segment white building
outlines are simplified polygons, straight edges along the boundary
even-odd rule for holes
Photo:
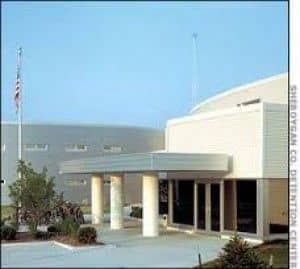
[[[226,236],[230,235],[237,231],[246,237],[264,240],[286,236],[288,228],[288,74],[282,74],[273,77],[230,90],[207,100],[197,105],[188,116],[169,120],[165,132],[166,147],[164,151],[134,154],[124,154],[68,161],[61,164],[61,173],[88,173],[92,175],[92,211],[94,223],[101,223],[103,215],[103,175],[111,175],[111,229],[123,229],[123,219],[122,212],[124,175],[128,173],[139,173],[143,175],[143,236],[157,236],[159,232],[159,188],[165,186],[168,190],[166,205],[162,213],[168,213],[168,228],[188,229],[197,232]],[[159,184],[159,179],[166,183]]]

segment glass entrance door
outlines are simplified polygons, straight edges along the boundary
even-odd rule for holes
[[[256,181],[252,180],[253,181],[244,180],[242,181],[237,181],[237,229],[241,232],[256,233],[256,225],[257,218],[256,220],[257,209],[257,204]]]
[[[220,184],[216,183],[217,184],[212,183],[214,184],[211,184],[211,191],[210,195],[211,205],[211,230],[214,231],[220,231]]]
[[[197,200],[198,205],[197,210],[198,208],[197,217],[198,217],[197,228],[205,230],[206,226],[205,224],[206,220],[206,198],[205,184],[200,184],[197,184],[198,192],[198,202]]]
[[[173,185],[173,222],[177,224],[194,225],[194,181],[192,180],[176,180]]]

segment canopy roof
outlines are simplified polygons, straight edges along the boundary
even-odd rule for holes
[[[182,153],[160,152],[150,152],[146,153],[121,154],[113,155],[108,155],[97,157],[73,160],[62,162],[60,166],[60,174],[87,173],[112,173],[119,172],[117,173],[125,172],[129,173],[149,172],[155,171],[159,172],[170,171],[207,171],[224,172],[228,171],[228,163],[229,157],[227,154],[211,153]]]

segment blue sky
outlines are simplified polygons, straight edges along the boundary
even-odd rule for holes
[[[2,2],[2,48],[1,55],[2,73],[1,98],[2,120],[15,122],[16,116],[13,98],[16,72],[16,51],[18,44],[22,44],[24,53],[23,61],[23,121],[34,122],[92,123],[136,125],[154,127],[164,127],[167,119],[188,114],[191,108],[192,68],[192,32],[198,32],[199,82],[198,102],[232,87],[284,72],[288,71],[288,45],[287,2],[212,2],[155,2],[151,3],[141,2],[64,2],[34,2],[30,3],[14,2]]]

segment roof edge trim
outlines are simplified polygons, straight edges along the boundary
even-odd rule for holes
[[[241,91],[245,90],[251,87],[256,86],[263,84],[288,76],[288,72],[284,72],[279,74],[252,82],[242,85],[236,87],[230,88],[215,95],[201,102],[195,106],[190,110],[190,114],[194,113],[195,112],[202,106],[211,102],[219,99],[228,95]]]

